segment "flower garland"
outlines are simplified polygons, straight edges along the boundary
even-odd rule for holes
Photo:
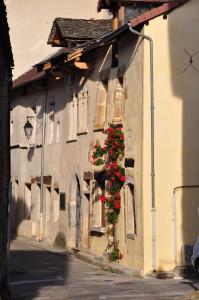
[[[107,183],[107,191],[108,195],[103,195],[99,198],[105,205],[106,210],[106,214],[105,214],[108,227],[107,232],[108,237],[110,237],[109,242],[107,248],[110,252],[109,259],[111,261],[119,261],[123,256],[118,247],[119,241],[116,240],[116,225],[118,221],[120,210],[121,204],[121,200],[120,191],[125,181],[125,171],[121,164],[122,159],[123,161],[125,147],[124,142],[124,135],[122,131],[122,126],[118,126],[114,124],[110,124],[109,128],[102,132],[106,135],[106,139],[103,147],[99,144],[94,145],[95,149],[93,156],[93,164],[98,166],[100,165],[104,165],[104,170],[106,171]]]

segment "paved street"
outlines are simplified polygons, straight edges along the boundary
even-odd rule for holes
[[[44,300],[51,299],[64,300],[62,299],[73,300],[112,300],[132,299],[147,300],[171,300],[185,299],[186,295],[199,289],[199,280],[185,280],[145,279],[129,278],[123,275],[112,274],[102,271],[96,267],[79,260],[71,254],[59,253],[53,253],[46,250],[35,242],[24,240],[15,240],[11,246],[10,263],[11,285],[13,299],[27,300],[38,299]]]

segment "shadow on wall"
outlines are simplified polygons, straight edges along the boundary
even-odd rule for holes
[[[182,126],[182,137],[176,138],[183,144],[177,144],[182,149],[180,165],[182,169],[172,170],[172,165],[170,171],[178,176],[182,176],[182,186],[195,185],[199,185],[199,141],[198,137],[199,127],[199,45],[198,35],[199,19],[198,13],[199,5],[198,0],[190,0],[168,16],[169,29],[169,38],[170,60],[171,74],[172,94],[176,97],[175,101],[179,101],[182,109],[182,124],[178,123],[178,127]],[[179,211],[177,217],[178,219],[176,232],[177,236],[178,262],[183,258],[181,256],[185,255],[184,251],[185,245],[193,245],[199,233],[199,217],[198,213],[199,203],[199,188],[182,188],[177,194],[176,200]],[[179,149],[172,149],[178,152]]]

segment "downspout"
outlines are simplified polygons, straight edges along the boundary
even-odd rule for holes
[[[150,99],[151,119],[151,195],[151,199],[152,225],[152,271],[156,273],[156,217],[155,196],[155,161],[154,156],[155,158],[154,147],[154,72],[153,51],[153,42],[152,38],[133,29],[130,23],[128,24],[130,32],[145,39],[149,41],[150,45],[150,93],[151,101]]]
[[[45,95],[44,99],[43,116],[42,136],[41,158],[41,169],[40,188],[40,230],[39,241],[43,241],[44,237],[44,212],[43,214],[44,206],[44,168],[45,152],[45,148],[46,130],[46,112],[47,108],[48,92],[48,84],[47,82],[44,86]]]
[[[183,186],[179,186],[174,188],[173,191],[172,203],[173,209],[173,227],[174,237],[173,235],[174,241],[173,239],[174,244],[173,246],[175,266],[177,266],[177,233],[176,216],[176,192],[179,190],[188,188],[187,189],[199,188],[199,185],[185,185]]]

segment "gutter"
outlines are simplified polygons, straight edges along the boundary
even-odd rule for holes
[[[131,33],[141,37],[144,39],[148,40],[150,45],[150,99],[150,105],[151,113],[150,117],[151,121],[151,203],[152,223],[152,271],[156,273],[156,216],[155,195],[155,161],[154,140],[154,71],[153,50],[153,42],[152,38],[137,31],[132,28],[131,23],[128,24]]]

